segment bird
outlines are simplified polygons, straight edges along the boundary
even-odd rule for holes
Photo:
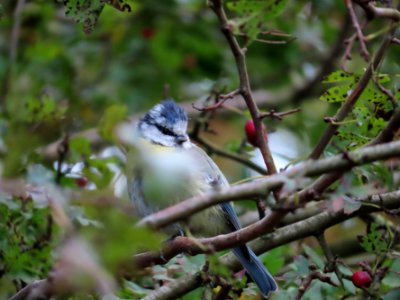
[[[188,117],[185,111],[172,99],[166,99],[153,107],[140,119],[135,128],[136,144],[142,154],[141,162],[138,162],[137,156],[133,156],[134,163],[127,161],[131,167],[127,170],[128,184],[128,193],[140,217],[144,217],[188,198],[210,192],[229,188],[229,183],[224,175],[212,159],[199,147],[190,140],[187,130],[188,126]],[[209,208],[191,216],[185,221],[188,225],[191,233],[207,236],[213,236],[239,230],[241,226],[237,215],[232,204],[227,202]],[[232,251],[240,263],[258,287],[262,294],[266,296],[272,291],[277,290],[277,285],[273,277],[257,256],[245,243],[244,245],[233,247]],[[173,234],[183,234],[182,224],[174,224],[166,230]]]

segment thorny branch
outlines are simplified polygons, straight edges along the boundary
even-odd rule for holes
[[[384,194],[380,197],[376,195],[362,198],[363,201],[371,201],[379,207],[376,207],[368,205],[364,206],[359,210],[349,215],[342,210],[336,212],[330,211],[325,211],[307,219],[278,229],[273,232],[250,243],[250,245],[256,254],[260,254],[272,249],[299,239],[314,235],[316,231],[325,230],[328,228],[358,215],[381,209],[378,205],[383,205],[388,209],[398,207],[400,199],[400,191]],[[198,287],[203,283],[193,279],[200,275],[197,273],[193,275],[185,276],[176,280],[172,284],[186,290],[188,292]],[[220,257],[221,262],[230,268],[235,269],[241,267],[232,252]],[[147,299],[161,299],[165,295],[173,295],[173,290],[169,289],[166,294],[162,293],[158,289],[157,297]],[[153,259],[158,259],[155,254],[146,265],[153,263]],[[146,260],[141,260],[143,257],[137,257],[142,263]],[[147,297],[152,297],[152,293]]]
[[[334,118],[336,122],[341,122],[348,115],[366,87],[373,74],[373,70],[375,70],[382,61],[385,53],[387,49],[390,44],[394,34],[396,30],[396,27],[394,27],[386,34],[379,48],[372,61],[350,94],[345,102],[335,115]],[[314,149],[308,158],[317,159],[322,153],[326,147],[329,143],[332,137],[336,131],[339,125],[331,123],[325,131]]]
[[[325,275],[318,271],[314,270],[303,280],[302,285],[298,288],[298,293],[295,298],[296,300],[300,300],[303,296],[304,294],[310,286],[312,282],[313,281],[317,279],[317,280],[327,283],[336,287],[337,285],[331,280],[330,276]]]
[[[255,126],[257,137],[257,143],[265,163],[269,175],[276,174],[277,170],[267,143],[264,137],[266,133],[264,128],[263,128],[259,110],[253,98],[245,58],[245,49],[242,49],[230,28],[228,20],[221,0],[211,0],[209,3],[211,8],[217,16],[221,25],[221,29],[227,40],[235,59],[239,77],[240,83],[239,91],[243,98],[249,110]]]
[[[274,118],[278,120],[282,120],[284,116],[285,116],[296,113],[301,111],[301,108],[297,108],[282,112],[276,112],[275,110],[271,110],[268,112],[262,112],[259,117],[262,119],[267,117]]]
[[[349,159],[340,154],[333,157],[322,159],[315,161],[311,160],[307,161],[300,165],[284,172],[254,181],[233,186],[228,189],[217,192],[196,196],[148,216],[142,219],[139,224],[149,226],[153,228],[159,228],[180,220],[185,218],[199,211],[219,203],[226,202],[232,200],[246,199],[246,197],[264,196],[266,190],[271,190],[279,187],[289,179],[298,176],[314,176],[335,171],[345,170],[354,166],[364,164],[372,161],[384,159],[400,155],[400,141],[398,141],[370,147],[367,147],[347,153]]]
[[[305,236],[313,234],[313,230],[329,227],[335,223],[342,222],[344,219],[353,217],[359,213],[369,212],[381,209],[378,207],[365,206],[361,210],[356,212],[351,215],[345,215],[342,211],[334,213],[332,212],[325,212],[304,221],[299,222],[277,230],[267,239],[259,239],[253,243],[257,252],[264,251],[275,247],[280,243],[284,244],[289,242],[290,238],[298,239]],[[240,93],[245,100],[251,113],[257,129],[262,129],[261,122],[256,123],[260,117],[260,113],[252,97],[244,57],[244,49],[241,49],[235,38],[229,28],[225,26],[227,20],[220,1],[214,0],[212,7],[219,18],[223,27],[222,29],[231,47],[236,59],[241,83]],[[149,295],[146,299],[173,299],[186,293],[196,287],[205,283],[200,272],[194,275],[185,277],[165,286]],[[272,213],[270,216],[256,223],[263,222],[264,228],[260,231],[256,232],[256,236],[260,236],[270,226],[274,225],[285,213]],[[380,204],[388,205],[388,209],[393,205],[397,206],[400,195],[392,193],[380,195],[379,200]],[[261,150],[269,172],[273,174],[273,169],[268,164],[274,163],[271,159],[269,162],[268,151],[268,147],[263,138],[264,134],[262,130],[258,130],[260,143],[265,148]],[[209,251],[213,251],[220,248],[223,243],[217,244],[222,241],[221,236],[220,237],[199,240],[208,246]],[[376,16],[385,17],[398,20],[397,14],[391,10],[390,17],[388,12],[383,13],[381,9],[375,7],[370,9]],[[182,242],[186,238],[177,238],[177,245],[180,239],[182,244],[181,251],[189,251],[193,248],[191,253],[195,253],[197,244],[193,245]],[[342,167],[345,169],[352,166],[357,163],[357,159],[350,156],[351,160],[341,156],[341,159],[347,163]],[[229,254],[220,259],[231,267],[237,263],[232,260],[232,255]],[[384,139],[389,136],[393,137],[393,131],[389,132],[387,131],[382,133],[378,138]],[[44,279],[31,285],[36,286],[50,283]],[[239,242],[244,242],[243,233],[237,231]],[[308,191],[303,199],[312,198],[313,193]],[[277,182],[271,184],[271,189],[275,183],[279,186],[281,180],[276,174]],[[19,292],[13,299],[22,299]],[[359,163],[369,162],[368,158]],[[340,176],[342,172],[335,172]],[[377,199],[371,197],[373,202]],[[228,241],[233,245],[232,239]],[[325,172],[330,169],[327,166]],[[259,193],[265,193],[264,189]],[[29,291],[30,284],[26,289]],[[318,170],[314,175],[319,174]],[[394,38],[390,38],[391,43]],[[397,197],[394,201],[392,197]],[[311,170],[309,174],[313,174]]]
[[[240,94],[240,92],[239,90],[235,90],[225,95],[220,95],[219,97],[219,101],[213,105],[202,108],[196,107],[197,106],[193,105],[193,108],[202,112],[210,111],[215,110],[223,105],[227,100],[232,99],[239,94]]]
[[[239,154],[233,153],[235,152],[226,151],[216,146],[209,141],[199,136],[197,136],[195,140],[198,144],[202,145],[206,149],[219,156],[231,159],[231,160],[236,161],[263,175],[267,175],[268,174],[265,168],[261,167],[255,163],[243,156]]]
[[[345,0],[345,2],[350,14],[354,28],[355,28],[357,37],[360,45],[361,51],[361,56],[367,61],[369,61],[369,53],[365,44],[365,39],[363,34],[355,12],[352,4],[352,0]]]
[[[368,15],[373,17],[386,19],[390,19],[394,21],[400,21],[400,14],[399,10],[394,8],[380,7],[375,6],[372,1],[352,0],[359,5],[365,10]]]

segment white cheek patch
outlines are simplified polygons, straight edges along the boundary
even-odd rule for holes
[[[192,143],[188,140],[189,141],[184,142],[182,145],[183,148],[186,149],[190,149],[192,147]]]
[[[165,135],[160,132],[155,126],[144,123],[141,126],[141,133],[144,138],[158,144],[171,147],[175,145],[175,139],[174,137]]]

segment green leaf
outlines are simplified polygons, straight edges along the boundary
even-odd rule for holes
[[[284,265],[285,261],[284,262],[285,252],[287,252],[288,247],[286,245],[276,248],[275,248],[262,255],[261,260],[271,273],[272,274],[274,274],[278,272]]]
[[[114,141],[114,132],[115,126],[125,119],[127,115],[127,107],[124,105],[112,105],[106,110],[101,120],[100,121],[99,127],[99,131],[102,137],[106,140],[110,141]]]
[[[392,288],[400,286],[400,258],[396,258],[392,263],[392,264],[389,269],[389,270],[386,275],[382,281],[382,283]]]
[[[263,19],[266,20],[277,16],[282,13],[287,4],[288,0],[238,0],[232,1],[227,3],[227,7],[231,10],[237,13],[242,14],[258,14],[262,15]]]
[[[323,79],[322,83],[335,83],[339,82],[348,81],[354,82],[355,80],[355,75],[350,73],[349,73],[339,70],[340,71],[335,71],[330,74]]]
[[[308,275],[310,271],[309,267],[309,263],[307,259],[302,255],[298,255],[300,256],[296,256],[296,257],[293,264],[291,265],[298,275],[299,276],[304,276]]]
[[[233,21],[231,21],[231,25],[233,25],[233,30],[235,34],[245,34],[248,38],[249,42],[253,41],[263,29],[263,25],[265,21],[274,18],[282,13],[288,1],[286,0],[236,0],[227,3],[227,7],[238,14],[239,18]]]
[[[354,83],[348,83],[343,85],[332,87],[326,90],[320,97],[321,100],[331,103],[340,102],[342,102],[347,99],[349,91],[351,90],[354,85]]]
[[[72,17],[75,21],[75,22],[83,24],[83,29],[86,34],[90,34],[93,30],[98,20],[106,2],[107,1],[101,0],[66,0],[62,1],[58,1],[64,3],[67,9],[65,14]]]
[[[394,289],[390,291],[383,295],[382,299],[385,300],[396,300],[400,299],[400,290],[398,289]]]
[[[210,255],[208,256],[208,260],[210,263],[210,269],[213,273],[223,276],[221,277],[229,278],[232,274],[232,273],[228,268],[226,265],[222,264],[220,260],[218,255]]]
[[[305,252],[317,266],[319,269],[323,269],[325,264],[324,263],[323,259],[311,248],[308,245],[304,244],[302,246]]]
[[[107,187],[110,183],[113,178],[114,173],[108,166],[109,163],[113,163],[117,162],[117,159],[113,157],[103,159],[103,158],[97,159],[99,158],[94,158],[88,159],[84,169],[82,171],[89,181],[95,183],[97,188],[100,189]]]
[[[136,221],[129,214],[117,206],[104,204],[98,205],[86,205],[85,209],[88,219],[95,220],[101,223],[101,226],[86,226],[81,228],[82,233],[91,243],[97,250],[101,259],[105,266],[114,271],[124,262],[129,261],[135,252],[158,249],[164,239],[161,235],[147,228],[134,226]]]
[[[345,290],[354,295],[355,293],[356,295],[356,288],[352,282],[353,281],[351,281],[347,279],[342,279]]]
[[[88,139],[84,137],[80,137],[78,136],[70,139],[69,144],[70,150],[76,152],[80,155],[81,155],[85,157],[89,157],[91,154],[91,152],[90,143]]]
[[[389,250],[390,245],[384,238],[381,233],[377,228],[378,225],[375,223],[371,223],[369,227],[368,228],[366,236],[362,237],[361,240],[361,245],[367,252],[379,254],[385,253]]]

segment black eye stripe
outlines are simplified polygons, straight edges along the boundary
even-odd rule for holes
[[[175,138],[176,134],[175,133],[167,128],[164,127],[158,124],[154,124],[159,131],[164,134],[170,136],[174,136]]]

